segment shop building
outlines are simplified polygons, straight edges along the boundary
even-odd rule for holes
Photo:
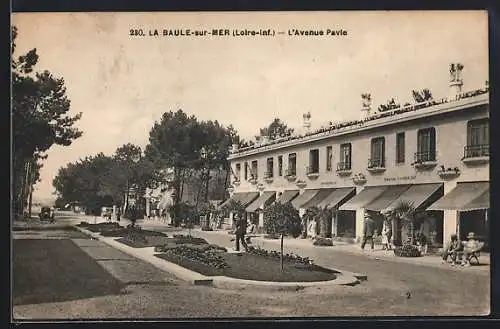
[[[330,207],[335,210],[328,233],[334,236],[346,236],[361,237],[365,212],[370,212],[376,218],[382,211],[394,208],[400,200],[410,201],[417,210],[426,217],[421,231],[441,244],[453,233],[458,233],[463,238],[470,230],[487,239],[488,235],[489,189],[489,87],[468,92],[462,92],[462,80],[460,74],[463,65],[451,65],[450,76],[450,96],[442,99],[428,99],[415,104],[395,105],[382,111],[373,111],[370,94],[363,94],[359,110],[362,117],[358,120],[340,123],[315,131],[310,130],[311,114],[303,114],[303,133],[274,140],[264,140],[253,146],[240,149],[234,146],[229,157],[232,173],[230,190],[231,199],[242,201],[251,217],[257,219],[260,227],[263,223],[262,207],[271,202],[291,202],[301,215],[311,206]],[[400,227],[394,227],[395,232],[401,232]],[[232,223],[230,214],[228,224]]]

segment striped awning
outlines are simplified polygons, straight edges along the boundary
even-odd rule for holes
[[[322,201],[317,205],[318,207],[322,208],[326,207],[331,208],[337,208],[343,204],[343,202],[347,201],[347,200],[355,195],[355,188],[353,187],[349,187],[347,188],[337,188],[331,193]]]
[[[315,196],[319,191],[318,189],[308,189],[310,190],[305,190],[303,193],[298,196],[291,202],[294,208],[298,209],[303,208],[304,203],[305,204]]]
[[[490,207],[490,190],[488,187],[487,191],[483,192],[481,195],[470,202],[461,209],[461,211],[467,211],[482,210],[489,209]]]
[[[290,202],[299,195],[299,190],[285,190],[281,195],[276,201],[284,204],[288,202]]]
[[[262,209],[266,203],[272,200],[276,196],[276,192],[274,191],[266,191],[251,203],[250,203],[245,210],[247,212],[254,212],[259,209]]]
[[[464,182],[462,183],[457,183],[456,187],[436,202],[426,209],[429,210],[450,210],[467,211],[472,206],[467,206],[472,203],[477,199],[481,201],[480,197],[488,191],[489,191],[489,182]],[[483,201],[483,205],[478,202],[479,206],[485,206]]]
[[[259,196],[259,192],[243,192],[239,193],[235,193],[228,199],[220,205],[219,204],[219,208],[221,208],[229,204],[231,200],[238,201],[245,207],[253,201]]]
[[[391,186],[388,186],[388,188],[374,200],[365,205],[365,209],[373,211],[380,211],[384,209],[391,204],[398,200],[401,195],[409,189],[411,185],[395,185]]]
[[[417,209],[428,204],[428,201],[432,202],[431,198],[434,196],[434,200],[440,195],[433,196],[444,185],[441,183],[437,183],[435,184],[417,184],[413,185],[403,193],[393,202],[387,206],[384,210],[389,211],[395,209],[400,201],[408,201],[412,203],[413,207]]]
[[[339,210],[357,210],[364,207],[371,202],[381,195],[389,186],[372,186],[370,187],[366,187],[359,193],[345,203],[341,206],[340,206]]]
[[[326,188],[324,189],[320,189],[311,199],[301,206],[301,208],[307,209],[308,208],[316,206],[332,193],[335,189],[331,188]]]

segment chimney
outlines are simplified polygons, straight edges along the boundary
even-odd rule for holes
[[[450,95],[451,99],[456,99],[459,94],[462,93],[463,80],[462,79],[462,71],[464,67],[461,63],[453,63],[451,64],[450,65],[450,79],[449,83],[450,91]]]
[[[365,94],[361,94],[362,102],[361,114],[361,118],[362,120],[369,117],[371,114],[371,94],[367,93],[363,93]]]
[[[311,127],[311,123],[310,118],[311,120],[311,116],[310,112],[308,112],[303,114],[303,128],[305,133],[311,132],[310,131]]]

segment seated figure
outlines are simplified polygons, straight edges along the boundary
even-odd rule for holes
[[[457,262],[457,258],[459,254],[463,249],[463,247],[462,243],[458,238],[456,234],[452,234],[450,238],[450,240],[446,246],[443,251],[443,263],[447,263],[448,257],[450,257],[452,261],[452,265],[455,265]]]
[[[460,265],[467,266],[471,266],[470,261],[469,259],[471,254],[477,251],[478,251],[479,246],[479,242],[475,237],[475,236],[474,232],[469,232],[467,238],[468,239],[463,245],[463,251],[462,264]]]

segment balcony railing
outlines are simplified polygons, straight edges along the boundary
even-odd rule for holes
[[[368,168],[385,168],[385,159],[383,158],[370,158],[372,159],[368,159]]]
[[[337,171],[346,171],[351,170],[351,162],[341,162],[337,163]]]
[[[414,162],[417,164],[427,162],[435,162],[436,160],[436,152],[434,151],[430,152],[416,152],[414,155]]]
[[[316,174],[320,173],[319,172],[319,167],[315,166],[309,166],[311,167],[307,167],[306,171],[307,175]]]
[[[489,156],[489,144],[482,144],[480,145],[469,145],[464,147],[464,154],[463,158],[465,159],[470,158],[481,157],[485,157]]]

